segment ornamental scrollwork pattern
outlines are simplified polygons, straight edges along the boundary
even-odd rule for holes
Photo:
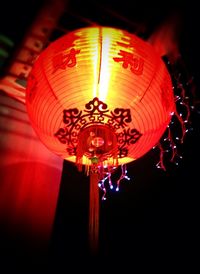
[[[76,155],[76,151],[78,142],[78,138],[80,130],[82,130],[86,127],[94,125],[103,125],[107,126],[113,130],[116,134],[117,138],[118,152],[118,157],[121,158],[128,156],[128,147],[136,143],[142,135],[138,130],[134,128],[130,129],[127,125],[132,121],[130,109],[116,108],[112,111],[109,110],[107,104],[95,97],[85,105],[85,110],[78,110],[77,108],[65,109],[63,111],[63,123],[66,125],[62,128],[59,128],[54,135],[61,143],[67,145],[67,151],[71,156]]]

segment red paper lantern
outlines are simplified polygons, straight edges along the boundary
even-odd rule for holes
[[[98,180],[114,167],[128,163],[141,157],[157,144],[170,121],[175,109],[174,97],[170,75],[160,56],[156,53],[151,45],[134,35],[123,30],[106,27],[87,27],[70,32],[52,43],[44,50],[36,61],[28,79],[26,101],[28,114],[33,127],[44,144],[52,151],[66,160],[74,162],[79,166],[86,165],[91,172],[99,174]]]
[[[77,162],[76,155],[78,149],[83,164],[90,164],[91,155],[90,150],[94,145],[87,143],[86,139],[99,127],[100,135],[95,137],[109,136],[101,147],[109,154],[109,141],[111,150],[116,151],[110,154],[111,158],[117,154],[119,164],[128,163],[144,155],[158,142],[170,121],[171,116],[175,109],[171,78],[162,59],[157,55],[151,45],[132,34],[122,30],[105,27],[94,27],[76,30],[55,41],[43,51],[35,63],[28,80],[26,101],[28,113],[33,126],[43,143],[53,152],[69,161]],[[77,146],[81,141],[81,147]]]

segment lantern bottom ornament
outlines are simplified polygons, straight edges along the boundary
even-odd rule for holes
[[[99,172],[103,171],[104,167],[110,166],[111,167],[118,167],[118,156],[117,137],[113,130],[107,126],[99,125],[95,126],[90,126],[83,129],[79,134],[77,147],[76,154],[76,163],[80,170],[82,167],[83,161],[83,157],[87,159],[86,161],[91,168],[91,172]]]
[[[99,187],[101,187],[104,192],[104,198],[105,200],[106,188],[98,182],[105,180],[106,177],[111,176],[112,170],[118,166],[117,141],[117,136],[110,127],[101,125],[96,125],[84,128],[80,133],[78,137],[78,141],[76,153],[76,163],[80,171],[82,169],[83,161],[83,156],[88,165],[86,167],[87,172],[90,176],[90,190],[89,213],[89,229],[90,249],[94,252],[98,250],[99,224]]]
[[[97,125],[84,128],[79,134],[78,138],[78,142],[76,152],[76,163],[79,170],[80,171],[83,165],[83,161],[88,163],[88,165],[85,165],[87,174],[90,176],[90,190],[89,213],[89,231],[90,247],[93,252],[98,250],[99,221],[99,187],[103,192],[102,200],[105,200],[106,190],[104,183],[104,181],[108,179],[109,185],[112,190],[113,186],[111,176],[112,172],[118,167],[118,139],[116,134],[111,126],[97,124]],[[122,175],[117,183],[116,190],[119,190],[119,186],[120,180],[124,178],[129,178],[124,174],[123,178]]]

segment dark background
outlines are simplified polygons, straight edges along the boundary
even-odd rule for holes
[[[19,246],[18,239],[9,240],[6,234],[1,236],[8,241],[10,252],[6,257],[10,265],[15,258],[13,250],[18,250],[20,256],[24,256],[24,262],[27,266],[27,273],[31,273],[34,264],[35,273],[62,273],[73,270],[74,273],[80,266],[82,270],[87,271],[107,270],[110,266],[114,272],[120,267],[124,267],[124,274],[129,268],[132,273],[136,266],[157,269],[162,273],[166,270],[174,270],[179,271],[187,268],[190,273],[197,267],[199,243],[199,193],[198,189],[199,179],[199,155],[200,151],[199,140],[200,133],[199,90],[199,63],[198,24],[199,18],[197,6],[193,1],[159,1],[142,2],[136,1],[80,1],[69,1],[65,14],[59,23],[68,31],[80,27],[87,26],[91,23],[121,27],[146,39],[173,14],[177,19],[177,24],[181,23],[178,34],[179,49],[188,74],[193,77],[196,88],[196,93],[191,95],[196,109],[191,112],[191,126],[193,130],[189,131],[181,148],[183,158],[178,167],[170,163],[166,172],[155,168],[160,155],[155,151],[151,151],[140,159],[127,165],[130,181],[122,181],[119,193],[108,193],[107,201],[101,202],[100,219],[100,248],[97,256],[91,255],[88,248],[87,230],[88,220],[89,179],[84,172],[80,173],[73,164],[63,161],[63,172],[52,237],[47,248],[34,248],[25,245]],[[48,1],[31,0],[26,2],[6,0],[1,5],[1,12],[0,25],[0,33],[7,35],[15,42],[15,47],[19,46],[24,34],[30,25],[42,4]],[[60,33],[55,31],[52,40]]]

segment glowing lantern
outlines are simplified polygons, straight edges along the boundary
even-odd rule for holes
[[[170,121],[175,109],[174,97],[170,75],[162,59],[154,50],[151,45],[134,35],[119,29],[104,27],[93,27],[79,29],[67,34],[50,44],[42,53],[36,61],[28,79],[26,103],[29,116],[33,127],[44,144],[52,151],[66,160],[76,163],[80,167],[85,164],[91,177],[90,183],[91,187],[90,197],[91,201],[90,208],[90,216],[92,220],[90,226],[91,237],[95,241],[98,229],[98,190],[97,183],[101,182],[100,186],[105,191],[103,183],[106,178],[110,179],[110,174],[116,167],[133,161],[147,153],[160,139]],[[126,176],[126,171],[122,167],[122,177]]]

